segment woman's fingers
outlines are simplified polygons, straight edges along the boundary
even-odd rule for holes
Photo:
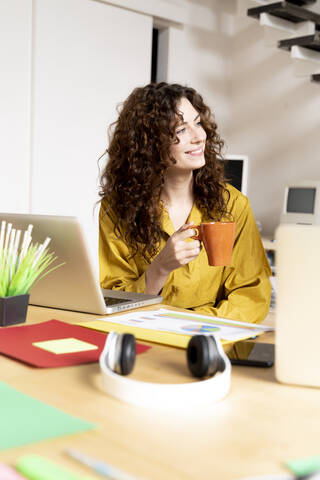
[[[157,258],[157,264],[160,265],[162,270],[168,272],[188,263],[196,258],[199,254],[201,250],[201,244],[199,240],[187,241],[186,240],[195,234],[194,230],[191,228],[192,224],[185,224],[176,231],[168,240],[164,248],[159,254]]]
[[[185,224],[180,227],[177,231],[175,231],[171,238],[172,238],[176,241],[185,240],[188,238],[190,238],[197,235],[197,230],[194,228],[190,228],[194,226],[193,225],[192,223],[188,224]]]

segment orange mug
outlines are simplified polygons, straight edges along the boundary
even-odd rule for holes
[[[235,238],[236,228],[236,222],[211,222],[207,223],[202,223],[198,225],[195,225],[188,227],[197,230],[198,234],[192,237],[193,238],[203,242],[208,258],[209,265],[214,266],[227,266],[231,264],[231,257]]]

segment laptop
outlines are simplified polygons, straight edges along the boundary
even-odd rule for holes
[[[0,224],[3,220],[12,224],[14,229],[26,230],[29,224],[33,224],[32,237],[32,243],[43,243],[46,237],[50,237],[49,250],[58,257],[54,264],[55,265],[65,262],[65,264],[41,279],[31,290],[29,304],[39,306],[104,315],[123,311],[158,303],[162,302],[162,297],[158,295],[151,295],[114,290],[101,289],[98,280],[83,230],[77,217],[27,214],[0,213]]]
[[[319,346],[320,330],[319,307],[320,282],[319,278],[320,266],[320,225],[281,224],[276,231],[277,296],[276,309],[276,342],[275,357],[276,377],[280,382],[298,385],[320,387],[320,351]]]

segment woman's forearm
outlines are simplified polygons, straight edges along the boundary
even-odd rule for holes
[[[145,273],[146,290],[145,291],[146,294],[160,294],[161,291],[168,277],[169,273],[165,271],[160,265],[158,261],[155,259],[148,268]]]

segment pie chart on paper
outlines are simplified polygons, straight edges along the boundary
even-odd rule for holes
[[[200,324],[198,325],[185,325],[181,327],[181,331],[182,330],[191,334],[211,333],[219,331],[220,329],[219,327],[207,325]]]

